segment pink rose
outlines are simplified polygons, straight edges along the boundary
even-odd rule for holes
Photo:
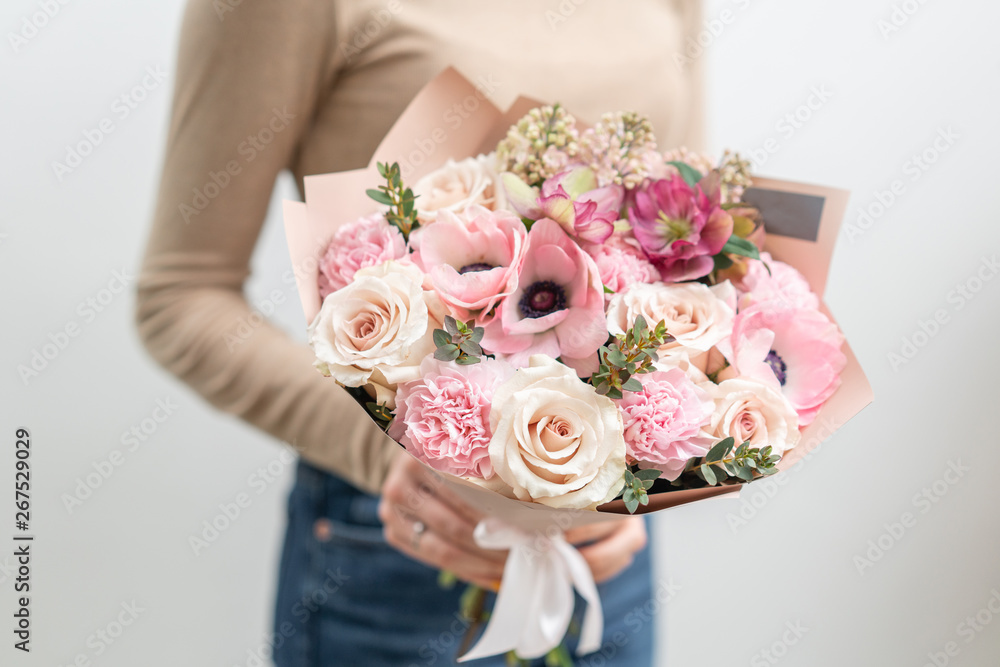
[[[641,249],[634,245],[634,241],[616,234],[603,244],[587,246],[587,251],[595,261],[603,285],[614,293],[622,291],[633,284],[658,282],[660,277],[658,269],[648,261]]]
[[[385,261],[402,258],[407,254],[406,243],[401,233],[386,221],[380,213],[358,220],[339,228],[325,250],[319,262],[319,285],[320,295],[324,300],[327,295],[344,287],[352,281],[356,272],[361,269],[381,264]]]
[[[754,304],[771,302],[791,307],[818,309],[819,299],[812,291],[808,283],[799,271],[787,264],[773,259],[769,253],[763,252],[760,260],[746,260],[747,272],[736,285],[739,295],[739,304],[741,309]],[[770,274],[765,266],[770,267]]]
[[[396,395],[396,412],[387,434],[404,445],[409,452],[435,470],[457,476],[488,479],[494,475],[488,452],[492,433],[490,426],[490,410],[496,388],[513,374],[513,369],[501,361],[485,360],[478,364],[464,366],[438,361],[429,357],[421,365],[419,379],[400,385]]]
[[[796,445],[800,437],[796,412],[780,392],[770,386],[748,379],[736,378],[723,381],[718,385],[705,385],[715,403],[715,409],[705,433],[716,442],[733,436],[737,447],[747,441],[754,447],[772,446],[774,453],[781,455]]]
[[[655,372],[639,376],[643,386],[641,392],[628,392],[618,401],[624,424],[624,436],[628,455],[640,463],[641,468],[651,467],[664,471],[664,479],[673,480],[679,476],[690,458],[704,456],[715,442],[701,432],[701,428],[707,425],[715,406],[706,391],[696,386],[679,368],[664,372]]]
[[[544,354],[554,359],[561,357],[566,364],[578,369],[593,356],[596,362],[596,352],[608,337],[604,315],[604,295],[597,268],[592,258],[577,245],[555,221],[543,219],[534,223],[528,235],[528,247],[518,280],[517,289],[500,304],[497,315],[485,328],[483,347],[506,358],[516,366],[524,366],[532,354]]]
[[[422,230],[419,241],[419,248],[413,256],[414,262],[427,273],[434,288],[455,316],[464,320],[474,315],[478,324],[483,325],[492,319],[494,307],[517,288],[518,274],[524,260],[527,243],[527,232],[523,222],[513,214],[505,211],[491,211],[479,206],[473,206],[458,215],[444,209],[438,211],[437,221]]]
[[[416,204],[420,223],[428,227],[438,219],[440,211],[445,210],[458,214],[471,206],[478,205],[491,210],[498,210],[506,208],[504,193],[493,167],[495,160],[494,155],[481,155],[474,158],[469,158],[456,162],[450,158],[443,166],[418,180],[412,188],[418,198]]]
[[[674,367],[687,360],[703,372],[707,372],[711,349],[731,335],[734,314],[735,290],[727,281],[710,287],[700,283],[685,283],[668,285],[663,283],[635,284],[612,296],[608,307],[607,318],[608,330],[615,335],[624,334],[633,324],[637,316],[642,315],[651,326],[663,319],[668,333],[675,339],[660,347],[658,365],[662,367]]]
[[[696,279],[709,274],[715,266],[712,256],[720,252],[733,232],[733,219],[720,205],[721,190],[718,175],[713,173],[692,188],[679,176],[653,182],[636,192],[634,205],[629,208],[628,216],[633,228],[633,232],[647,254],[661,269],[662,279],[667,282],[677,282]]]
[[[844,339],[837,326],[819,311],[808,308],[797,308],[765,303],[750,307],[739,314],[734,321],[732,337],[728,343],[720,346],[732,365],[721,377],[737,375],[759,381],[783,393],[798,414],[800,423],[804,426],[812,422],[822,406],[840,384],[840,374],[846,365],[846,357],[842,350]]]

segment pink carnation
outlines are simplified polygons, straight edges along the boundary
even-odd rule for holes
[[[411,454],[436,470],[458,476],[488,479],[494,475],[488,452],[492,434],[490,427],[490,408],[496,388],[513,374],[513,369],[501,361],[485,360],[478,364],[464,366],[438,361],[429,356],[421,365],[419,379],[400,385],[396,395],[396,412],[387,434],[404,445]]]
[[[690,458],[704,456],[715,442],[703,433],[702,427],[708,424],[714,409],[714,403],[707,393],[692,382],[681,369],[666,370],[640,376],[643,387],[641,392],[628,392],[618,403],[621,409],[624,426],[624,435],[628,455],[640,463],[640,467],[650,467],[664,471],[664,479],[673,480],[679,476]]]
[[[616,293],[624,290],[631,285],[637,283],[651,283],[660,281],[659,271],[645,256],[641,249],[629,242],[630,240],[615,234],[605,244],[588,246],[587,250],[597,265],[601,281],[606,288]]]
[[[339,228],[319,261],[319,275],[318,279],[321,298],[346,286],[352,281],[356,272],[361,269],[381,264],[387,261],[404,257],[407,253],[406,243],[401,233],[387,222],[380,213],[358,220]]]
[[[790,265],[773,259],[769,253],[762,252],[760,261],[747,260],[747,271],[737,285],[740,307],[745,308],[754,304],[769,303],[791,307],[817,309],[819,305],[818,298],[800,272]]]
[[[732,335],[726,345],[720,345],[732,365],[719,377],[731,377],[736,373],[742,378],[757,380],[781,392],[798,414],[801,427],[811,423],[824,403],[840,385],[840,374],[847,362],[842,349],[844,338],[837,326],[819,311],[809,308],[799,308],[766,303],[752,306],[739,314],[734,321]]]

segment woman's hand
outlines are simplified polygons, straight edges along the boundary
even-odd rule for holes
[[[635,554],[646,546],[648,538],[644,518],[633,516],[622,520],[597,523],[572,529],[566,532],[565,537],[567,541],[578,547],[581,554],[587,562],[597,584],[611,579],[619,574],[633,562]],[[577,545],[593,542],[581,547]]]
[[[473,530],[481,517],[450,491],[420,463],[403,452],[395,457],[383,486],[383,493],[379,508],[379,516],[384,525],[384,533],[390,545],[405,554],[434,568],[446,570],[459,578],[489,590],[497,590],[507,556],[507,551],[485,550],[477,546],[473,537]]]

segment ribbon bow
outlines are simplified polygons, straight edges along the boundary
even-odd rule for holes
[[[600,648],[603,632],[603,613],[597,588],[589,567],[578,551],[564,539],[562,532],[551,535],[521,530],[496,519],[485,519],[478,524],[474,532],[476,543],[483,549],[509,550],[501,585],[488,625],[477,644],[460,658],[459,662],[515,651],[520,658],[529,659],[542,657],[561,643],[567,632],[574,606],[574,587],[587,603],[577,650],[577,655],[584,655]]]

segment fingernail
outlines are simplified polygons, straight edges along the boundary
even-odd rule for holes
[[[501,580],[495,580],[495,581],[491,583],[490,588],[494,593],[498,593],[500,589],[501,585]]]

